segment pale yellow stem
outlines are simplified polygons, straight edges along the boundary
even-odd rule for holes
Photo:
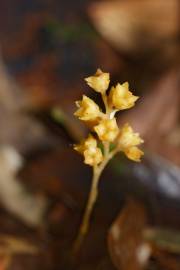
[[[113,118],[118,110],[113,109],[109,106],[108,101],[107,95],[102,93],[102,95],[101,93],[102,99],[104,103],[106,114],[106,118],[110,119],[114,119]]]
[[[100,95],[102,96],[102,100],[103,100],[106,112],[107,116],[109,113],[109,108],[108,104],[107,95],[103,93]]]
[[[87,233],[89,228],[90,218],[95,204],[97,199],[98,193],[98,186],[101,174],[108,162],[113,156],[115,152],[114,153],[110,153],[109,150],[109,143],[107,143],[105,149],[105,156],[104,160],[99,166],[95,166],[93,169],[93,175],[91,189],[90,191],[88,200],[84,215],[80,227],[78,235],[74,243],[73,250],[73,255],[76,255],[78,252],[84,240],[85,236]]]
[[[88,231],[89,227],[89,223],[91,214],[95,203],[98,195],[98,186],[99,180],[101,173],[101,169],[100,171],[98,167],[95,167],[93,171],[93,176],[91,188],[87,204],[85,211],[79,231],[77,238],[74,244],[73,252],[75,255],[78,251],[84,239],[84,238]]]

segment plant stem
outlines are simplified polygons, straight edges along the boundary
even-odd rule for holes
[[[108,105],[108,102],[106,94],[103,93],[101,94],[102,98],[102,99],[104,103],[105,109],[107,116],[109,113],[110,109]]]
[[[88,200],[84,215],[80,227],[78,235],[74,243],[73,250],[73,254],[75,255],[77,254],[88,231],[89,227],[90,219],[94,206],[95,202],[96,202],[98,194],[98,186],[101,174],[110,159],[112,158],[113,154],[109,152],[109,143],[107,143],[105,149],[106,147],[106,154],[104,160],[99,166],[95,166],[93,169],[93,175],[91,189],[90,191]]]
[[[98,185],[101,173],[101,169],[100,171],[98,167],[95,167],[93,171],[93,175],[91,189],[90,191],[88,200],[84,215],[80,227],[78,235],[75,241],[73,250],[74,254],[76,254],[80,248],[80,247],[89,228],[89,222],[92,211],[98,195]]]

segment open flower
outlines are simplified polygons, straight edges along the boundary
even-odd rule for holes
[[[77,104],[78,110],[73,114],[76,116],[81,120],[86,121],[92,120],[92,121],[96,119],[100,114],[101,113],[99,107],[93,100],[88,97],[84,95],[81,101],[76,101],[76,106]]]
[[[97,142],[95,138],[90,134],[89,134],[88,138],[83,140],[80,144],[76,145],[74,145],[74,149],[80,153],[83,154],[85,150],[92,147],[93,148],[97,147]]]
[[[95,166],[102,162],[103,158],[103,156],[100,148],[97,147],[97,142],[95,138],[91,135],[89,135],[87,139],[82,142],[81,144],[77,145],[74,146],[74,149],[80,153],[84,155],[84,163],[89,165],[91,166]]]
[[[99,69],[95,72],[97,73],[93,76],[91,76],[87,78],[85,78],[85,80],[89,86],[95,90],[97,92],[101,93],[105,93],[109,86],[110,78],[109,73],[105,73],[103,72]]]
[[[143,154],[145,153],[138,148],[139,147],[134,146],[132,147],[131,147],[125,150],[124,152],[127,157],[131,160],[138,162],[142,161],[141,160],[141,156],[145,155]]]
[[[143,141],[140,137],[139,134],[140,133],[135,133],[132,128],[129,124],[125,124],[120,131],[117,142],[118,148],[125,153],[128,158],[134,161],[140,161],[141,156],[144,154],[137,146],[144,142]]]
[[[139,145],[139,144],[143,143],[143,140],[140,138],[139,133],[135,133],[132,128],[127,122],[121,129],[118,138],[118,147],[121,149],[126,149],[130,147]]]
[[[114,118],[112,119],[103,119],[99,124],[94,127],[94,129],[98,135],[99,139],[103,141],[113,142],[116,137],[117,137],[119,130],[118,125],[117,127],[116,119]]]
[[[116,109],[121,110],[128,109],[134,106],[135,105],[135,101],[139,98],[138,97],[133,95],[132,92],[129,91],[129,85],[126,81],[125,83],[121,84],[118,83],[116,86],[111,88],[109,96],[109,100],[110,106],[115,108]]]

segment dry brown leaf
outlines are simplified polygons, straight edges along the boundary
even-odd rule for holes
[[[179,24],[178,23],[178,7],[179,3],[178,0],[166,0],[168,1],[160,0],[131,0],[127,1],[107,1],[94,3],[90,7],[90,15],[98,31],[113,45],[117,48],[129,52],[140,52],[158,46],[163,46],[174,43],[178,35]]]
[[[111,257],[113,262],[117,269],[122,270],[141,270],[146,265],[148,260],[151,253],[151,249],[148,243],[145,242],[143,238],[142,232],[147,222],[147,218],[145,210],[142,204],[136,201],[130,200],[125,206],[111,227],[108,238],[108,244]]]
[[[47,200],[42,196],[35,195],[28,193],[23,185],[22,185],[17,178],[17,171],[21,168],[23,164],[23,160],[19,153],[13,148],[9,146],[1,146],[0,151],[0,201],[3,207],[8,211],[14,215],[25,223],[30,226],[38,226],[42,224],[43,217],[47,206]]]

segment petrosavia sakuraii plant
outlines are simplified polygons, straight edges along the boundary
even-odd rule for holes
[[[133,95],[129,88],[128,82],[121,84],[119,83],[115,86],[111,87],[109,92],[107,95],[107,91],[109,87],[110,79],[110,75],[98,69],[95,75],[87,78],[85,80],[92,89],[101,94],[105,109],[103,110],[91,99],[85,95],[83,95],[82,100],[76,102],[77,108],[78,108],[74,115],[87,124],[92,127],[91,132],[86,139],[85,139],[79,144],[74,146],[74,149],[84,156],[84,163],[92,167],[93,172],[92,183],[87,204],[77,238],[74,245],[74,250],[76,253],[79,249],[88,230],[91,214],[98,195],[98,183],[103,170],[109,161],[109,160],[113,158],[116,153],[122,152],[130,159],[136,162],[140,162],[141,157],[144,153],[137,147],[143,142],[138,133],[135,133],[132,128],[128,123],[119,128],[115,116],[118,111],[132,108],[139,97]],[[104,148],[100,147],[101,144]]]

